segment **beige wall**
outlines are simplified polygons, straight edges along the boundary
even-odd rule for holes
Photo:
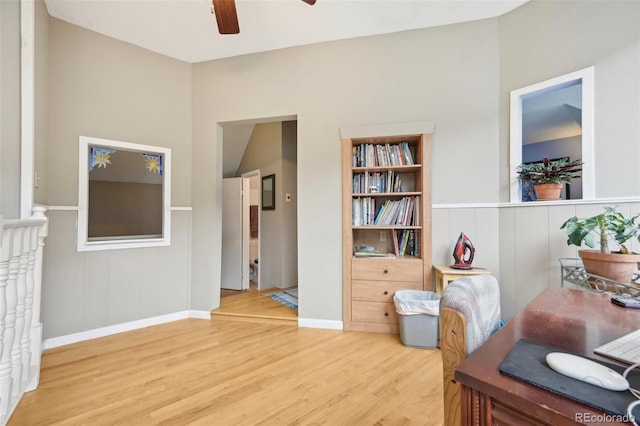
[[[76,216],[73,212],[53,210],[46,213],[50,221],[44,256],[42,317],[44,328],[44,338],[51,338],[157,316],[188,310],[190,243],[190,211],[172,211],[172,246],[164,247],[77,253],[75,245],[76,231]]]
[[[0,63],[0,204],[0,214],[6,218],[15,219],[20,216],[20,122],[20,4],[17,0],[0,1],[0,52],[2,56]]]
[[[596,197],[603,200],[612,197],[633,197],[636,201],[640,195],[640,80],[640,2],[614,1],[581,2],[559,1],[531,1],[500,18],[500,138],[501,200],[508,200],[509,162],[509,92],[560,75],[591,66],[595,68],[595,167]],[[499,259],[503,309],[507,318],[511,317],[545,287],[559,285],[560,279],[559,257],[577,257],[576,247],[567,247],[565,238],[559,227],[565,220],[574,215],[594,214],[603,210],[601,204],[500,208]],[[639,204],[611,201],[608,205],[620,204],[625,211],[636,213],[640,210]]]
[[[172,247],[83,254],[75,252],[75,211],[50,211],[51,233],[46,246],[44,304],[45,336],[50,337],[184,309],[208,310],[219,304],[222,152],[223,122],[297,116],[297,234],[301,318],[338,321],[342,320],[340,128],[353,125],[428,120],[436,122],[433,143],[434,263],[450,263],[452,246],[461,230],[468,234],[478,249],[474,263],[496,271],[503,291],[503,310],[507,319],[543,287],[560,284],[556,258],[568,252],[557,226],[574,211],[593,208],[585,205],[527,206],[500,205],[508,196],[508,91],[593,64],[596,70],[596,189],[599,197],[639,197],[639,151],[639,2],[531,2],[502,18],[307,46],[188,65],[56,20],[49,20],[48,73],[48,132],[46,145],[37,145],[36,166],[46,168],[47,190],[41,199],[56,207],[77,205],[77,136],[83,135],[172,147],[174,164],[173,205],[193,207],[193,211],[174,212]],[[626,179],[620,181],[611,170],[622,170]],[[159,280],[141,278],[150,270]],[[634,212],[640,207],[637,202],[625,204]]]
[[[45,245],[44,294],[43,310],[44,334],[48,338],[189,309],[191,238],[191,212],[187,210],[172,211],[171,247],[83,252],[76,252],[76,229],[78,186],[78,144],[80,135],[172,148],[172,206],[191,207],[191,65],[85,30],[51,17],[48,32],[48,130],[46,143],[37,144],[36,164],[43,169],[42,178],[47,180],[47,194],[41,196],[54,210],[49,212],[50,232]]]
[[[48,186],[49,182],[48,175],[49,131],[49,90],[48,86],[49,76],[48,72],[49,44],[49,16],[43,0],[36,0],[35,5],[35,39],[35,119],[34,142],[34,168],[35,172],[34,183],[34,203],[48,205]]]
[[[214,293],[220,282],[211,283],[210,277],[217,277],[216,266],[197,258],[195,252],[205,247],[212,249],[215,257],[220,250],[215,227],[208,226],[207,220],[220,221],[214,204],[220,200],[218,185],[221,169],[205,166],[205,159],[215,155],[221,141],[215,122],[297,115],[297,161],[298,275],[300,290],[300,317],[338,322],[342,319],[341,224],[341,190],[340,127],[364,124],[432,120],[436,123],[433,153],[434,203],[498,201],[498,173],[495,167],[485,167],[498,159],[498,20],[488,20],[466,24],[314,45],[197,64],[193,66],[194,91],[194,164],[194,228],[201,231],[194,234],[194,265],[192,278],[194,293]],[[468,176],[464,189],[459,184],[461,171]],[[206,197],[212,194],[215,202],[211,204]]]
[[[452,245],[460,231],[474,225],[481,245],[477,256],[499,277],[504,286],[511,313],[528,299],[525,290],[531,288],[527,277],[515,273],[510,241],[520,241],[521,228],[512,229],[501,226],[501,219],[515,214],[514,207],[494,204],[508,199],[508,131],[509,125],[508,94],[511,90],[591,65],[596,65],[596,140],[598,196],[639,196],[638,168],[632,164],[639,158],[638,110],[639,18],[637,2],[533,2],[499,19],[289,49],[194,65],[194,85],[200,89],[194,97],[194,153],[205,147],[213,151],[219,142],[211,120],[221,122],[293,114],[298,116],[298,237],[302,318],[337,320],[341,319],[341,263],[339,127],[350,125],[432,119],[436,126],[433,149],[433,199],[439,220],[434,222],[434,263],[451,261]],[[207,188],[215,188],[218,171],[194,166],[201,189],[194,188],[194,203]],[[625,184],[612,181],[617,162],[631,177]],[[558,260],[545,253],[530,253],[550,269]],[[202,285],[207,269],[194,266],[194,289]],[[557,231],[553,226],[535,235],[543,236]],[[214,101],[219,94],[227,100],[223,105]],[[631,154],[622,160],[618,153],[623,149]],[[450,220],[446,231],[441,228],[442,220]],[[523,207],[523,214],[534,214],[530,207]],[[195,237],[209,240],[215,236],[203,234]],[[515,289],[522,289],[516,303]]]
[[[77,205],[78,139],[79,135],[172,148],[172,205],[188,207],[191,203],[191,71],[190,65],[78,27],[53,18],[50,23],[49,90],[49,205]]]
[[[640,1],[540,1],[536,0],[525,4],[500,18],[500,136],[501,182],[508,182],[509,146],[509,125],[508,116],[510,91],[591,66],[595,68],[595,154],[596,196],[600,198],[639,195],[640,189],[640,100]],[[508,188],[504,185],[501,189],[501,201],[508,201]],[[613,171],[622,171],[625,179],[620,179],[620,172]]]

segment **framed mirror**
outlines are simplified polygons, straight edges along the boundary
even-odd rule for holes
[[[273,174],[262,177],[262,210],[275,210],[275,174]]]
[[[78,251],[99,250],[170,245],[170,220],[171,216],[170,183],[171,150],[166,148],[81,136],[79,146],[78,241]]]

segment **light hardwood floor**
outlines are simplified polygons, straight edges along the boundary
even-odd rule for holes
[[[248,290],[232,290],[221,288],[220,291],[220,297],[223,298],[227,296],[240,294],[243,293],[247,293],[253,291],[257,291],[257,283],[250,281]]]
[[[229,320],[249,322],[259,322],[264,323],[297,325],[298,316],[296,311],[270,298],[269,294],[276,292],[282,291],[287,289],[274,288],[265,290],[241,291],[231,295],[226,295],[220,299],[220,307],[211,312],[212,320]]]
[[[443,413],[442,400],[442,364],[439,350],[422,350],[403,346],[396,335],[301,328],[281,325],[209,320],[187,319],[65,346],[44,351],[39,389],[25,394],[8,425],[289,425],[441,425]]]

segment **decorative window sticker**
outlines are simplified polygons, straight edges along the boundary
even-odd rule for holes
[[[98,147],[92,146],[94,147],[90,147],[89,164],[89,171],[91,172],[96,165],[99,168],[106,168],[111,162],[111,155],[117,151],[111,149]]]
[[[145,166],[148,171],[152,173],[159,174],[161,177],[163,173],[162,159],[162,155],[158,154],[144,153],[143,155],[145,158]]]

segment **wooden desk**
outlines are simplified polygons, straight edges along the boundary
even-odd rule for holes
[[[435,275],[436,293],[440,295],[449,283],[464,276],[479,275],[491,275],[490,271],[484,268],[460,269],[451,268],[450,266],[442,265],[434,265]]]
[[[583,291],[560,288],[549,288],[544,291],[484,344],[463,361],[456,370],[455,377],[461,385],[462,425],[552,425],[556,426],[581,424],[575,421],[577,412],[592,417],[604,414],[597,410],[501,374],[498,369],[499,365],[516,342],[522,338],[611,363],[616,363],[608,358],[593,354],[593,348],[636,329],[640,326],[640,311],[618,307],[610,302],[610,296]],[[594,422],[589,425],[607,424]]]

